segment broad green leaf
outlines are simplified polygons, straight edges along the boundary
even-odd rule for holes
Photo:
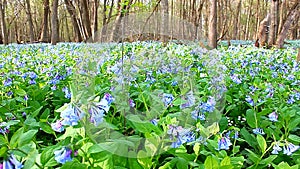
[[[219,168],[219,165],[217,160],[211,156],[208,156],[205,161],[204,163],[205,169],[214,169]]]
[[[263,136],[259,135],[257,135],[257,141],[262,152],[263,153],[266,151],[267,145],[265,140]]]
[[[288,138],[289,139],[292,141],[297,142],[295,143],[300,143],[300,137],[296,135],[290,134]]]
[[[39,130],[30,130],[26,132],[21,135],[18,141],[18,145],[21,146],[22,146],[30,142],[36,134],[38,131]]]
[[[41,153],[40,160],[40,161],[43,167],[51,167],[57,165],[57,163],[55,159],[54,158],[54,151],[55,147],[48,147]]]
[[[20,89],[16,89],[15,92],[17,95],[21,96],[25,96],[26,95],[26,91],[22,90],[24,89],[18,88]]]
[[[196,156],[199,156],[200,148],[200,143],[196,142],[198,143],[195,143],[194,147],[193,145],[193,149],[194,151]]]
[[[246,112],[246,120],[248,124],[251,128],[256,128],[256,122],[255,121],[256,119],[254,110],[250,109],[249,108]]]

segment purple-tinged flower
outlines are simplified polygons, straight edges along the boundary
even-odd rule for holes
[[[172,148],[176,148],[185,143],[186,143],[190,142],[195,141],[195,134],[191,131],[189,129],[185,129],[181,127],[183,126],[177,126],[169,125],[169,130],[167,132],[169,135],[171,140],[173,140],[172,144],[171,145]]]
[[[51,128],[55,131],[57,132],[61,132],[64,131],[64,128],[62,124],[61,120],[57,120],[56,122],[51,124]]]
[[[227,150],[230,148],[228,147],[232,145],[231,140],[226,137],[222,137],[218,142],[218,150],[222,150],[222,149]]]
[[[5,122],[1,122],[0,125],[0,132],[1,134],[5,134],[9,133],[9,130],[10,126],[6,124],[8,123]]]
[[[194,96],[193,91],[189,91],[184,98],[185,101],[186,99],[186,103],[180,105],[181,110],[182,109],[186,108],[191,107],[196,104],[195,103],[196,100]]]
[[[297,146],[291,143],[287,143],[283,148],[283,154],[290,155],[294,152],[298,150],[299,148],[299,146]]]
[[[278,120],[278,115],[275,111],[271,113],[268,115],[270,121],[275,122],[279,121]]]
[[[237,75],[234,74],[230,76],[233,82],[237,84],[238,84],[242,83],[240,79],[239,79]]]
[[[14,169],[19,169],[23,168],[23,167],[22,163],[17,160],[13,154],[9,157],[9,161],[14,167]],[[4,169],[6,169],[5,166]]]
[[[254,102],[252,98],[250,96],[246,96],[245,100],[252,106],[254,106]]]
[[[264,129],[259,128],[255,128],[257,129],[253,129],[253,133],[256,134],[264,135],[265,134],[263,130]]]
[[[294,97],[292,96],[291,95],[287,101],[288,104],[293,104],[295,101]]]
[[[198,119],[204,121],[206,118],[204,113],[199,111],[200,110],[195,110],[191,112],[192,118],[196,120]]]
[[[36,81],[34,79],[30,79],[32,80],[29,80],[29,84],[32,85],[32,84],[36,84]]]
[[[300,92],[298,92],[294,94],[295,99],[298,101],[300,100]]]
[[[4,164],[0,163],[0,169],[3,169],[3,165]]]
[[[280,147],[278,142],[277,142],[273,145],[273,149],[271,153],[274,154],[278,154],[279,151],[282,151],[282,148]]]
[[[168,94],[164,93],[163,96],[163,101],[165,106],[168,107],[170,104],[172,107],[172,103],[174,99],[174,96],[172,94]]]
[[[129,106],[133,108],[135,107],[135,105],[134,100],[130,99],[129,100]]]
[[[101,99],[99,103],[95,103],[95,104],[98,108],[102,109],[106,112],[108,112],[111,104],[114,100],[114,99],[111,94],[107,93],[106,93],[102,99]]]
[[[104,115],[105,111],[105,110],[101,108],[94,106],[93,106],[87,111],[89,111],[90,117],[90,122],[94,124],[96,126],[98,126],[101,122],[102,124],[105,114]]]
[[[239,132],[237,131],[235,131],[235,134],[233,136],[234,139],[238,139],[239,135]]]
[[[37,77],[36,73],[34,72],[29,72],[28,75],[31,79],[36,79]]]
[[[12,96],[13,94],[12,90],[11,92],[10,90],[8,93],[7,91],[7,96]]]
[[[216,102],[214,98],[213,97],[209,97],[209,98],[206,103],[203,104],[199,107],[202,109],[207,112],[213,112],[215,108]]]
[[[11,86],[12,84],[12,79],[11,78],[7,78],[4,82],[4,86]]]
[[[26,112],[23,112],[22,114],[22,118],[23,116],[24,118],[27,116]]]
[[[24,98],[25,101],[29,100],[28,99],[28,95],[25,95]]]
[[[54,151],[55,159],[57,162],[63,164],[69,161],[72,161],[72,156],[71,158],[72,151],[71,149],[64,147],[62,149]]]
[[[77,125],[79,120],[84,116],[84,112],[83,112],[76,106],[71,105],[73,104],[69,104],[67,108],[61,112],[61,118],[63,118],[63,120],[61,122],[62,125],[66,125],[73,126]]]

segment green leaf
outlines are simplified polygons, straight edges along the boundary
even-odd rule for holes
[[[231,96],[229,95],[224,96],[227,98],[225,98],[227,102],[232,103],[232,101],[233,101]]]
[[[8,150],[6,146],[2,146],[0,149],[0,157],[6,157],[7,153],[7,149]]]
[[[259,164],[263,164],[266,165],[271,164],[271,162],[277,158],[277,155],[270,155],[270,156],[260,161]]]
[[[248,124],[251,128],[256,128],[256,119],[254,110],[250,109],[249,108],[246,112],[246,120]]]
[[[194,151],[196,156],[199,156],[200,148],[200,143],[196,142],[198,143],[195,143],[194,147],[193,145],[193,149]]]
[[[188,169],[188,161],[185,160],[185,159],[178,157],[177,156],[178,161],[177,159],[176,167],[180,169]]]
[[[7,140],[5,139],[3,135],[0,135],[0,147],[2,147],[2,146],[7,144]]]
[[[290,130],[294,130],[299,124],[300,122],[300,118],[293,118],[292,122],[291,120],[290,123],[288,125],[288,129]]]
[[[86,169],[88,168],[87,165],[81,163],[76,160],[72,160],[72,161],[67,162],[59,169]]]
[[[300,143],[300,137],[296,135],[290,134],[288,138],[289,139],[294,142],[299,143]]]
[[[231,162],[230,157],[226,156],[221,162],[221,166],[226,166],[231,165]]]
[[[36,117],[39,113],[40,111],[43,107],[44,106],[41,106],[31,114],[31,117]]]
[[[266,151],[267,145],[265,140],[263,136],[259,135],[257,135],[257,141],[262,152],[263,153]]]
[[[231,157],[231,163],[234,167],[235,165],[235,168],[242,168],[243,164],[245,160],[243,156],[239,157]]]
[[[248,155],[250,160],[255,163],[258,163],[256,162],[260,161],[260,157],[252,151],[248,149],[245,150],[249,152],[249,154]]]
[[[13,148],[17,147],[18,143],[18,141],[20,137],[23,133],[24,132],[24,128],[22,127],[16,131],[13,135],[10,141],[10,147]]]
[[[250,146],[255,148],[257,146],[257,142],[254,136],[249,133],[245,128],[242,128],[240,134],[241,132],[241,135]]]
[[[17,95],[21,96],[25,96],[26,95],[26,91],[22,90],[24,89],[18,88],[20,89],[16,89],[15,92]]]
[[[219,168],[219,165],[217,160],[211,156],[208,156],[205,161],[204,163],[205,169],[214,169]]]
[[[33,140],[33,138],[36,134],[38,131],[39,130],[30,130],[26,132],[21,135],[18,141],[18,145],[21,146],[22,146],[28,143],[32,140]]]
[[[50,134],[55,134],[55,133],[49,124],[45,122],[40,122],[39,124],[42,130],[47,133]]]

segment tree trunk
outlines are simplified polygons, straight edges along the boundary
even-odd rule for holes
[[[283,25],[282,29],[279,35],[278,36],[276,43],[277,48],[283,48],[284,42],[284,40],[287,36],[287,34],[292,22],[296,19],[299,14],[300,2],[300,1],[296,1],[294,5],[290,11],[284,24]]]
[[[49,33],[48,24],[49,8],[49,0],[44,0],[44,12],[43,21],[43,25],[40,41],[43,42],[49,42]]]
[[[59,33],[58,16],[58,0],[53,0],[52,8],[51,25],[52,29],[51,42],[52,45],[56,45],[59,40]]]
[[[236,10],[236,12],[234,22],[233,35],[232,39],[235,40],[237,39],[237,36],[239,32],[238,33],[239,23],[240,18],[241,4],[241,0],[239,0],[237,4],[238,4]]]
[[[75,35],[75,42],[80,42],[82,41],[82,37],[80,31],[79,25],[78,24],[76,15],[75,8],[71,1],[69,0],[64,0],[65,4],[66,4],[67,10],[71,17],[71,20],[73,27]]]
[[[277,37],[278,25],[278,14],[279,4],[279,0],[272,0],[271,3],[270,15],[271,19],[269,35],[268,42],[268,46],[270,47],[274,45]]]
[[[210,0],[210,7],[209,24],[209,47],[212,48],[212,49],[217,47],[217,4],[216,0]]]
[[[0,15],[1,19],[0,17],[1,29],[1,33],[3,44],[7,45],[8,43],[8,37],[6,25],[5,18],[5,14],[6,0],[0,0]]]
[[[34,34],[34,29],[32,17],[31,10],[30,1],[28,0],[26,0],[26,4],[27,8],[26,6],[27,11],[26,12],[29,25],[30,41],[30,43],[33,43],[35,39]]]
[[[82,20],[84,28],[84,32],[85,32],[87,38],[91,37],[92,35],[91,24],[89,16],[89,13],[88,4],[87,0],[80,0],[81,3],[80,3],[82,7]]]
[[[93,27],[92,34],[94,40],[95,38],[95,36],[98,30],[98,0],[94,0],[93,7],[93,25],[92,29]],[[106,6],[105,7],[106,9]]]
[[[300,48],[298,48],[298,49],[297,62],[299,62],[300,60]]]
[[[266,46],[268,41],[268,37],[269,31],[268,29],[270,21],[270,16],[269,14],[264,18],[265,19],[261,21],[259,28],[258,37],[257,35],[259,42],[259,46],[262,47]]]
[[[169,30],[168,32],[169,24],[169,12],[168,7],[169,9],[168,0],[161,0],[162,14],[162,20],[161,27],[162,31],[161,32],[162,40],[164,43],[167,42],[168,38],[167,40],[167,35],[169,35]]]

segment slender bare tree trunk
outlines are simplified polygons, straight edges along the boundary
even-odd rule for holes
[[[0,0],[0,13],[1,19],[0,17],[1,29],[1,33],[3,44],[7,45],[8,43],[8,36],[7,31],[5,18],[5,14],[6,0]]]
[[[168,0],[161,0],[160,3],[161,1],[162,13],[162,20],[161,27],[162,31],[161,32],[162,40],[163,42],[167,42],[168,39],[167,39],[169,24],[169,12],[168,7],[169,9]]]
[[[271,3],[270,16],[271,18],[270,29],[268,42],[268,46],[270,47],[274,45],[277,37],[278,25],[279,24],[278,21],[278,14],[279,4],[279,0],[272,0]]]
[[[277,48],[283,48],[284,42],[284,40],[287,36],[287,34],[292,22],[296,19],[299,14],[300,2],[300,1],[296,1],[294,5],[289,13],[280,33],[278,36],[276,43]]]
[[[300,60],[300,48],[298,48],[298,49],[297,62],[299,62]]]
[[[209,24],[209,47],[212,48],[216,48],[217,46],[217,3],[216,1],[218,0],[210,0],[210,7]]]
[[[80,42],[82,41],[82,37],[78,23],[76,15],[76,11],[74,5],[73,6],[72,1],[68,0],[64,0],[65,4],[66,4],[67,10],[71,17],[71,20],[73,27],[75,35],[75,42]]]
[[[81,3],[80,3],[82,7],[82,19],[84,30],[85,33],[87,38],[92,36],[91,24],[89,14],[88,4],[87,0],[80,0]]]
[[[49,7],[49,0],[44,0],[44,12],[43,21],[43,25],[40,41],[43,42],[49,42],[49,35],[48,22],[49,10],[50,12]]]
[[[241,0],[239,0],[237,4],[236,12],[234,22],[233,35],[232,39],[236,40],[237,38],[237,36],[239,32],[238,30],[239,26],[240,15],[241,7]]]
[[[33,43],[35,39],[34,34],[34,27],[32,17],[31,10],[30,1],[28,0],[26,0],[26,4],[27,8],[26,6],[27,11],[26,12],[29,25],[30,41],[30,43]]]
[[[51,24],[52,30],[51,39],[51,43],[52,45],[56,45],[59,40],[59,33],[58,16],[58,0],[53,0],[52,7]]]
[[[259,27],[259,31],[257,36],[259,41],[259,46],[263,47],[267,45],[269,32],[268,28],[269,26],[270,20],[270,16],[269,14],[263,19],[265,20],[262,20]]]
[[[98,0],[94,0],[93,5],[93,11],[92,9],[93,13],[92,12],[93,16],[93,23],[92,30],[93,28],[92,33],[93,39],[95,39],[95,34],[97,33],[98,29]]]

